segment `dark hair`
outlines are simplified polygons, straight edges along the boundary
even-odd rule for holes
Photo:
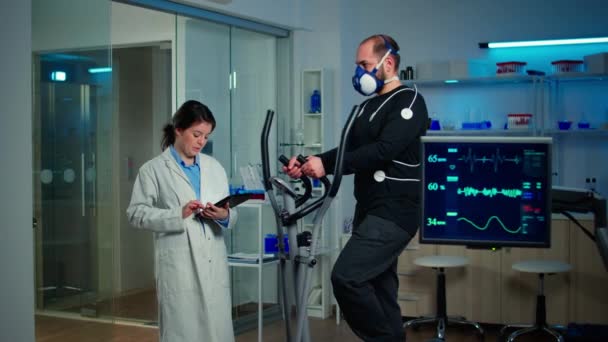
[[[186,129],[201,122],[206,122],[212,125],[212,132],[217,124],[211,111],[206,105],[194,100],[188,100],[180,106],[173,116],[171,123],[166,124],[163,129],[163,137],[161,143],[162,150],[164,150],[175,143],[176,136],[175,129]]]
[[[383,34],[375,34],[363,40],[360,45],[372,40],[374,41],[373,51],[379,59],[384,56],[388,50],[388,46],[392,49],[391,54],[395,61],[395,70],[398,70],[400,62],[400,57],[399,53],[400,49],[396,41],[391,37],[387,35]]]

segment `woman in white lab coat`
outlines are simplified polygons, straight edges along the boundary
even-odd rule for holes
[[[215,126],[215,120],[210,110],[199,102],[190,100],[184,103],[173,116],[172,122],[164,127],[163,153],[142,165],[134,185],[130,204],[127,210],[129,222],[137,228],[154,232],[155,248],[155,266],[159,315],[160,341],[165,342],[234,342],[226,249],[223,236],[225,230],[230,228],[236,223],[236,211],[227,207],[217,207],[212,204],[228,195],[228,182],[224,168],[214,158],[200,153]]]

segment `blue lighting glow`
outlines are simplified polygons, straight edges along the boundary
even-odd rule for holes
[[[445,80],[444,82],[448,84],[459,83],[459,81],[457,80]]]
[[[52,81],[63,82],[65,82],[67,77],[66,73],[63,71],[53,71],[52,73],[51,71],[50,77]]]
[[[501,42],[493,42],[487,43],[487,48],[506,48],[521,47],[544,46],[566,45],[581,44],[608,43],[608,37],[600,37],[596,38],[590,38],[568,39],[545,40],[525,41]]]
[[[112,68],[110,67],[102,67],[98,68],[90,68],[89,67],[88,72],[93,74],[98,73],[103,73],[112,72]]]

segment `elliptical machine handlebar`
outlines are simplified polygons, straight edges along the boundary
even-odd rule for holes
[[[299,178],[301,180],[305,190],[305,193],[302,195],[298,195],[295,199],[295,203],[296,207],[299,207],[307,201],[312,197],[312,186],[311,182],[309,178],[303,175],[303,176]],[[279,160],[284,166],[288,166],[289,160],[285,155],[279,156]],[[302,155],[298,156],[298,161],[301,157],[305,159]]]
[[[268,139],[269,137],[271,124],[274,116],[274,111],[268,109],[266,117],[263,127],[261,139],[262,168],[263,178],[263,183],[265,191],[269,193],[272,191],[272,185],[271,180],[268,147]]]
[[[348,134],[356,117],[356,114],[358,106],[353,106],[346,123],[341,133],[341,137],[337,152],[333,181],[331,183],[325,176],[318,179],[325,185],[325,191],[322,197],[308,206],[296,212],[288,217],[288,223],[293,222],[298,219],[307,215],[323,205],[318,216],[322,217],[325,211],[329,208],[329,204],[337,194],[340,186],[343,173],[343,162]],[[298,161],[302,164],[307,161],[302,155],[298,156]]]
[[[262,132],[261,139],[262,168],[264,189],[269,195],[272,205],[278,210],[278,206],[273,195],[271,195],[272,191],[272,184],[270,170],[269,154],[268,143],[271,125],[274,115],[274,111],[268,109]],[[310,179],[303,175],[300,179],[305,189],[305,194],[295,197],[296,208],[300,206],[310,199],[312,195],[312,185]],[[283,155],[281,155],[278,160],[287,167],[289,159]]]
[[[343,129],[341,135],[340,141],[338,147],[336,163],[335,165],[333,181],[330,188],[328,192],[328,196],[332,199],[336,196],[340,186],[343,173],[343,164],[345,151],[349,133],[356,116],[358,106],[355,105],[351,110],[351,112]]]
[[[278,210],[278,205],[272,193],[272,184],[271,180],[268,147],[268,139],[274,115],[274,111],[268,110],[263,127],[261,140],[262,154],[262,165],[263,181],[264,187],[270,198],[273,206]],[[325,190],[322,196],[313,202],[305,206],[290,214],[286,213],[281,218],[282,224],[286,226],[309,214],[321,206],[324,200],[327,196],[332,185],[330,181],[324,176],[319,179],[324,185]],[[305,190],[304,195],[296,198],[296,206],[300,207],[310,199],[312,195],[312,187],[310,179],[303,174],[300,178],[304,186]],[[281,155],[279,159],[284,165],[288,165],[289,161],[285,156]],[[306,162],[306,158],[300,154],[297,159],[301,164]]]
[[[346,123],[342,131],[337,153],[337,157],[334,172],[333,183],[325,176],[318,179],[323,183],[325,190],[321,197],[307,206],[284,218],[283,220],[286,225],[303,217],[320,207],[323,201],[328,195],[332,198],[336,196],[340,186],[342,176],[343,162],[347,137],[353,122],[356,117],[356,110],[359,106],[353,106]],[[270,172],[268,146],[268,139],[274,115],[274,111],[268,109],[263,128],[261,143],[262,147],[262,160],[263,182],[265,190],[268,192],[272,191],[272,185]],[[304,185],[305,191],[304,195],[296,199],[296,206],[299,207],[311,198],[312,188],[310,180],[307,176],[303,175],[300,179]],[[278,159],[283,165],[287,166],[290,160],[282,154]],[[301,165],[307,162],[306,158],[299,154],[297,158]]]

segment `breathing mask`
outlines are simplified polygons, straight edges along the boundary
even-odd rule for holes
[[[353,87],[361,94],[365,96],[369,96],[379,91],[388,80],[381,80],[376,77],[376,73],[380,67],[386,59],[391,53],[396,54],[398,53],[398,51],[394,51],[392,47],[384,40],[387,51],[378,64],[370,71],[365,70],[364,68],[359,65],[356,66],[355,74],[352,79]]]

